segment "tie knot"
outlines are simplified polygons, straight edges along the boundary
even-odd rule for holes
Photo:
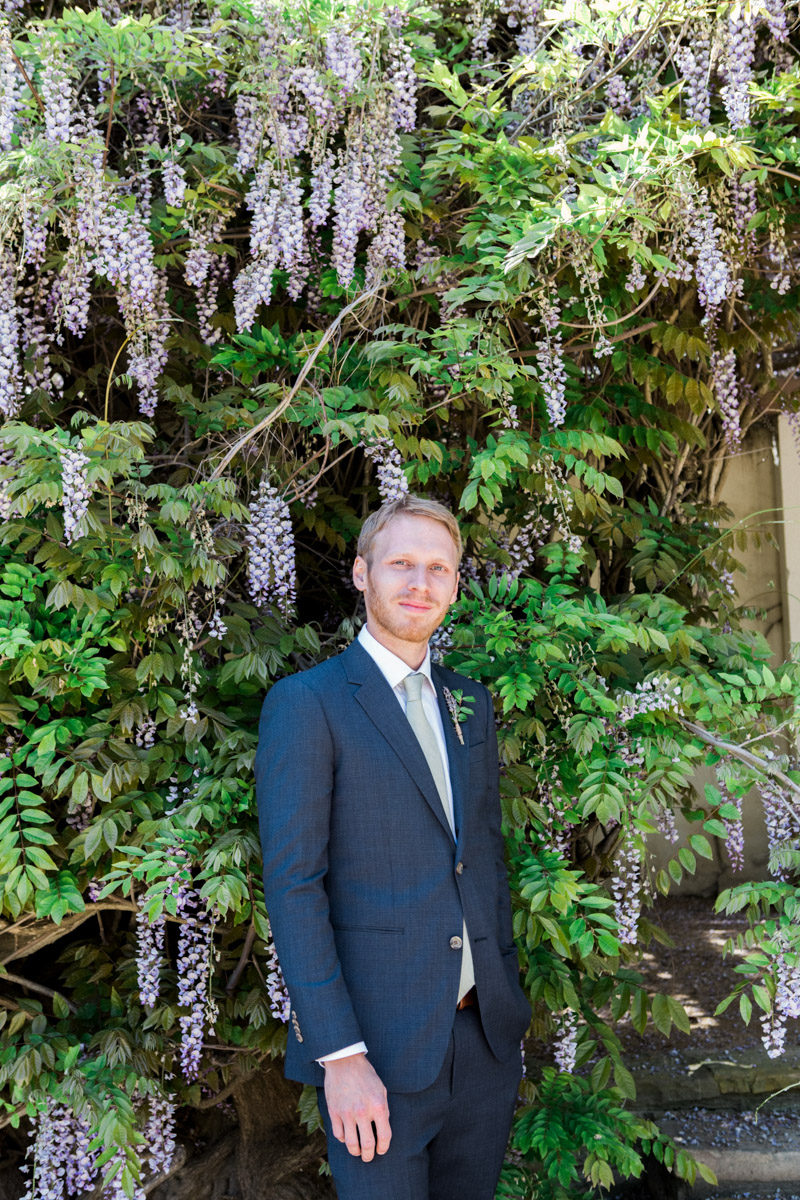
[[[410,673],[403,679],[403,684],[408,701],[417,701],[421,700],[422,688],[425,677],[424,673]]]

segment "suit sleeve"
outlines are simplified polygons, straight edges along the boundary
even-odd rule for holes
[[[487,773],[489,781],[489,826],[496,866],[498,886],[497,904],[498,908],[499,926],[503,940],[501,949],[509,952],[515,948],[510,895],[505,855],[505,841],[502,834],[502,812],[499,790],[499,750],[491,694],[485,689],[486,711],[486,735]]]
[[[331,926],[325,880],[328,869],[328,849],[334,770],[334,746],[319,696],[296,675],[278,682],[270,690],[263,705],[255,764],[256,789],[263,856],[265,900],[278,956],[294,1011],[290,1038],[301,1032],[303,1050],[310,1062],[363,1039],[342,974]]]

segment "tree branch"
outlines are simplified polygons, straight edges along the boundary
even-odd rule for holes
[[[238,439],[223,457],[211,473],[210,479],[219,478],[232,460],[246,444],[276,421],[290,406],[324,347],[330,342],[346,317],[379,292],[383,284],[382,278],[369,290],[360,294],[337,315],[305,362],[287,396],[267,416]]]
[[[3,972],[0,979],[7,980],[17,984],[25,988],[53,999],[58,998],[62,999],[74,1016],[77,1012],[77,1007],[62,994],[54,990],[36,982],[9,972]]]
[[[251,920],[239,960],[236,967],[231,974],[225,986],[225,990],[229,994],[233,992],[238,984],[240,978],[245,969],[256,938],[256,929],[253,921]]]
[[[742,746],[729,742],[717,737],[702,727],[684,718],[678,717],[679,723],[696,737],[721,753],[734,757],[751,767],[775,778],[791,793],[800,800],[800,786],[796,783],[778,767],[746,750]],[[800,809],[791,808],[787,803],[786,807],[796,816],[800,817]]]

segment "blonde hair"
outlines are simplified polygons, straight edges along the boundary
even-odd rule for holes
[[[357,553],[369,564],[372,547],[376,536],[395,517],[403,515],[425,517],[436,521],[445,526],[449,533],[457,550],[457,557],[459,564],[463,553],[463,543],[457,522],[451,511],[439,502],[408,494],[399,499],[387,502],[366,518],[362,526],[358,540]]]

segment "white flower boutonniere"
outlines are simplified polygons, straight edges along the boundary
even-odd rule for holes
[[[452,692],[449,688],[443,686],[443,693],[455,732],[461,745],[465,744],[461,726],[472,713],[472,709],[468,707],[468,703],[474,700],[473,696],[465,697],[461,691]]]

